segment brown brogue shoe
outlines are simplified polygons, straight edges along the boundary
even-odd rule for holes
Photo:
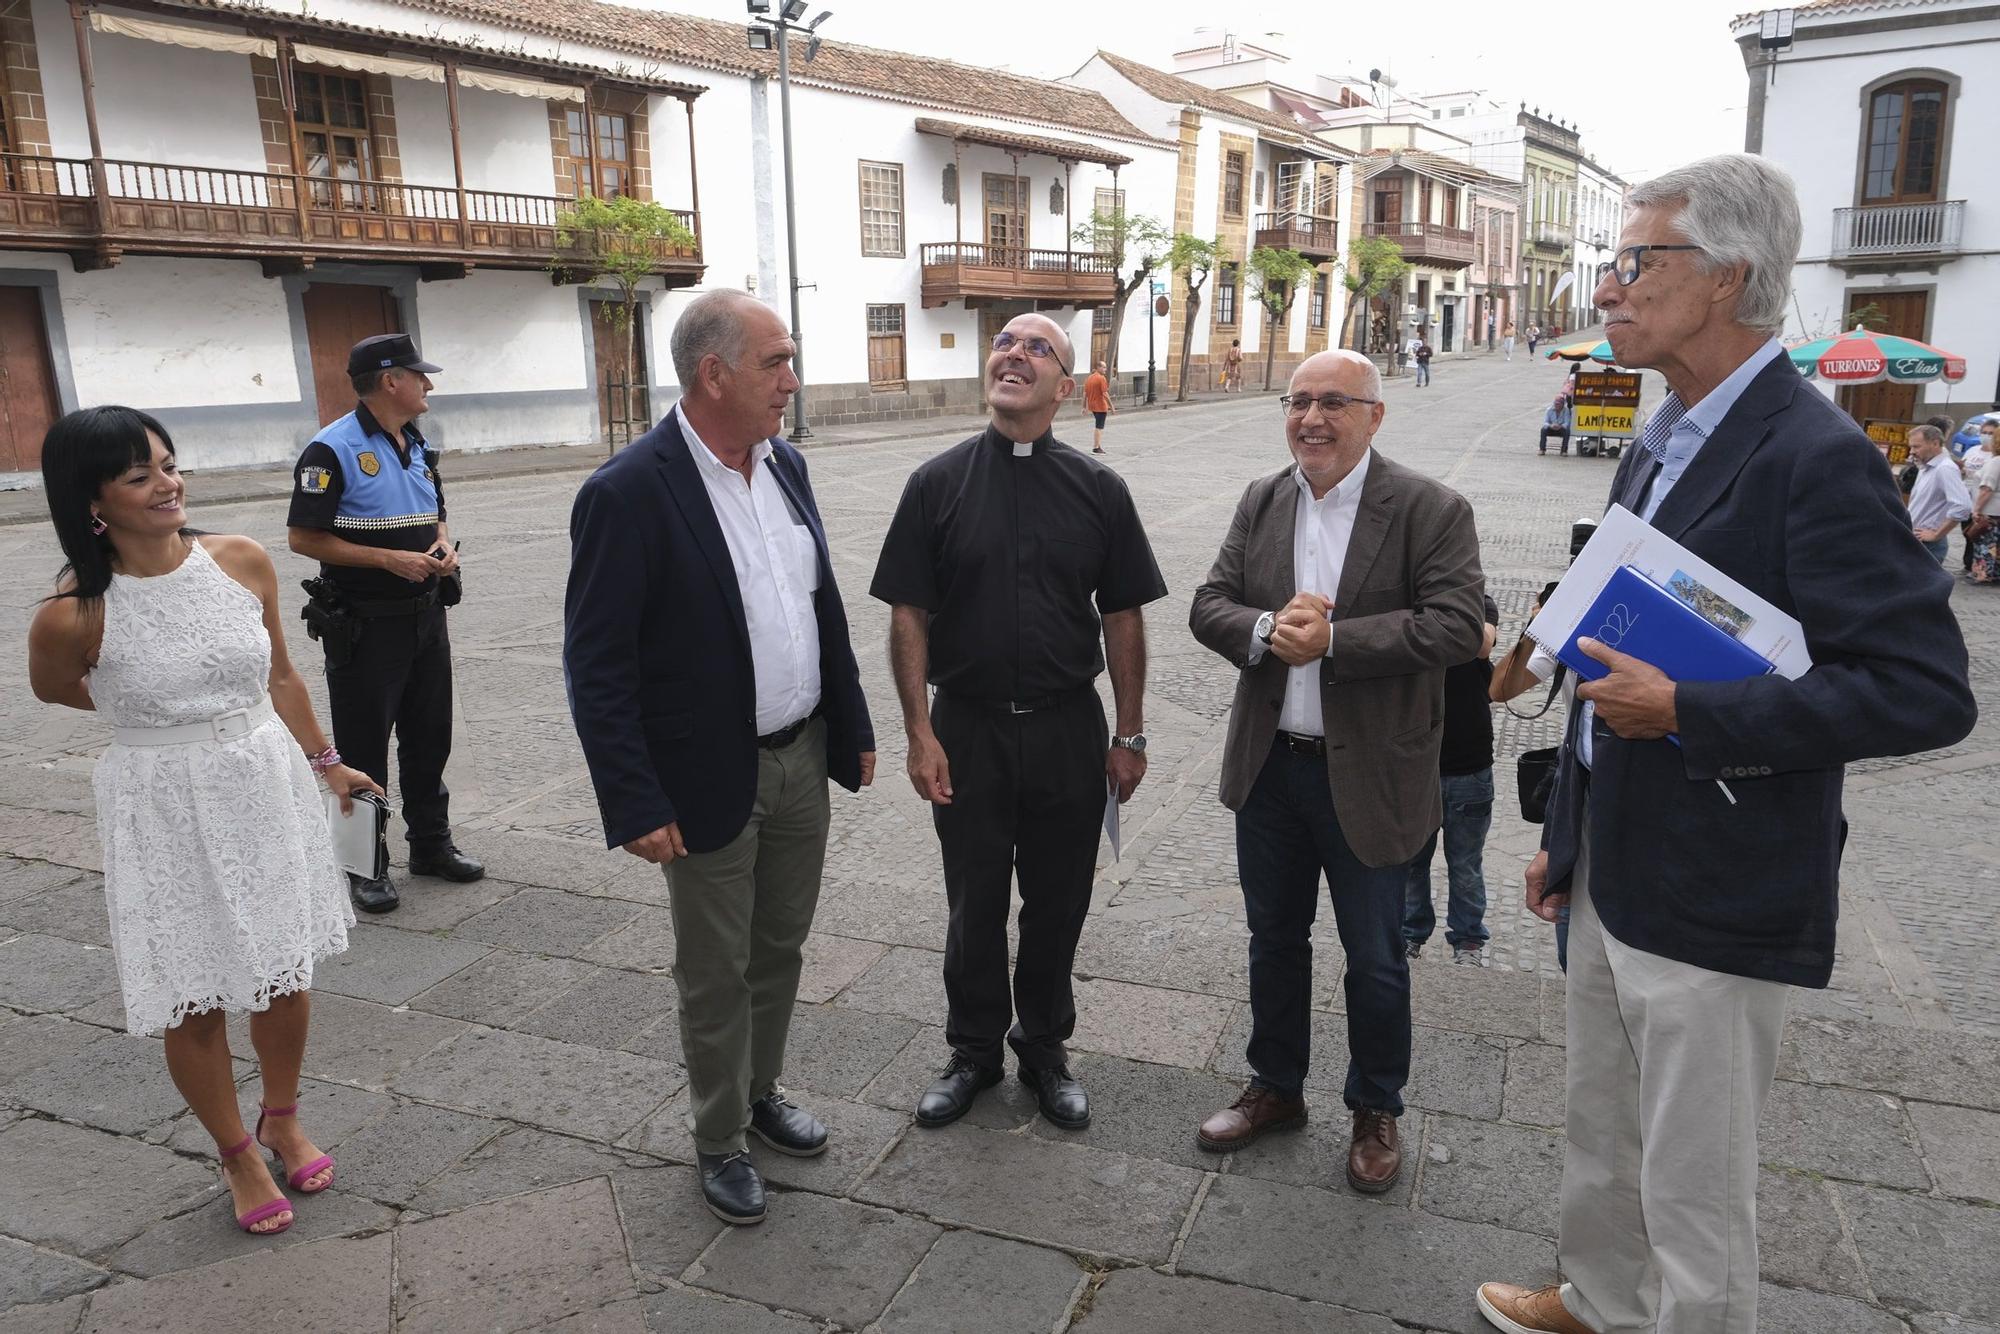
[[[1508,1283],[1490,1282],[1481,1285],[1475,1294],[1479,1309],[1490,1323],[1509,1334],[1592,1334],[1590,1328],[1572,1315],[1561,1301],[1560,1287],[1554,1285],[1532,1290]]]
[[[1245,1147],[1269,1131],[1294,1128],[1305,1123],[1306,1106],[1302,1096],[1286,1096],[1257,1084],[1251,1084],[1231,1106],[1213,1114],[1200,1125],[1197,1136],[1199,1147],[1210,1152],[1226,1152]]]
[[[1396,1118],[1387,1112],[1361,1108],[1354,1113],[1351,1143],[1347,1166],[1347,1181],[1354,1189],[1363,1193],[1378,1194],[1388,1191],[1399,1178],[1402,1161]]]

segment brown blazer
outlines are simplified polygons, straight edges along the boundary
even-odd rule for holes
[[[1484,584],[1472,508],[1458,493],[1377,453],[1371,459],[1335,600],[1332,647],[1320,673],[1331,790],[1346,841],[1362,862],[1379,867],[1409,861],[1442,822],[1438,769],[1445,669],[1477,657],[1482,639]],[[1208,579],[1195,592],[1189,623],[1196,639],[1240,668],[1221,773],[1221,800],[1240,810],[1268,757],[1276,733],[1290,669],[1272,652],[1246,667],[1254,624],[1263,611],[1279,609],[1296,594],[1293,553],[1298,491],[1291,467],[1247,487]]]

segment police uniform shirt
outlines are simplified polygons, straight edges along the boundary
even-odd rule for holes
[[[392,439],[364,404],[324,428],[298,458],[288,526],[330,531],[356,545],[406,551],[427,551],[433,548],[446,514],[433,454],[414,425],[405,425],[401,443]],[[363,600],[391,600],[417,596],[437,586],[435,574],[418,584],[386,570],[323,563],[323,573],[350,595]]]
[[[1126,611],[1162,597],[1167,591],[1128,490],[1118,474],[1046,433],[1030,445],[1018,445],[990,426],[987,430],[922,464],[909,478],[887,535],[869,592],[886,603],[916,606],[929,613],[929,680],[942,691],[993,701],[1029,701],[1086,687],[1104,668],[1099,615]]]

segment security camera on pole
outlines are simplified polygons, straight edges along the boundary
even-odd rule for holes
[[[794,372],[801,384],[793,397],[793,426],[789,436],[796,440],[809,438],[799,294],[802,285],[798,273],[791,119],[790,115],[788,34],[799,33],[808,37],[804,58],[810,64],[822,43],[816,31],[832,14],[824,9],[808,24],[799,24],[809,0],[784,0],[778,17],[771,14],[772,0],[746,0],[746,8],[754,20],[748,31],[748,46],[755,50],[777,49],[779,67],[790,303],[791,335],[795,345]]]

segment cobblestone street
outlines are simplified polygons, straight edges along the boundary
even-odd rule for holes
[[[1552,1280],[1562,1143],[1563,985],[1550,930],[1522,908],[1521,874],[1537,840],[1514,800],[1513,757],[1559,736],[1560,708],[1531,723],[1497,712],[1496,816],[1487,856],[1492,968],[1451,967],[1441,935],[1415,967],[1417,1037],[1402,1181],[1374,1200],[1347,1188],[1339,944],[1320,913],[1311,1123],[1231,1156],[1199,1152],[1194,1128],[1247,1074],[1247,949],[1230,816],[1215,795],[1234,672],[1189,635],[1186,613],[1246,483],[1288,461],[1272,394],[1113,416],[1106,460],[1128,479],[1172,592],[1151,610],[1150,773],[1125,814],[1124,859],[1104,862],[1079,957],[1075,1069],[1095,1103],[1088,1131],[1055,1131],[1011,1077],[949,1130],[916,1129],[909,1110],[943,1061],[945,904],[928,808],[910,791],[884,651],[888,610],[865,595],[885,526],[909,470],[965,433],[809,450],[881,746],[878,783],[857,797],[835,791],[833,837],[784,1082],[833,1132],[824,1158],[752,1154],[777,1190],[763,1226],[731,1230],[708,1215],[691,1168],[665,885],[659,870],[602,847],[596,807],[564,702],[559,654],[568,511],[581,471],[445,476],[468,592],[453,615],[458,731],[449,776],[459,844],[490,868],[476,885],[402,878],[404,907],[354,929],[351,951],[319,970],[302,1116],[340,1173],[277,1239],[237,1232],[205,1138],[168,1078],[159,1041],[125,1036],[98,869],[89,769],[107,734],[97,719],[36,703],[26,685],[24,627],[60,562],[45,520],[0,526],[0,682],[0,1334],[109,1330],[886,1332],[1487,1331],[1471,1297],[1481,1279]],[[1840,960],[1831,990],[1797,993],[1762,1140],[1763,1329],[1783,1334],[2000,1334],[2000,952],[1979,924],[2000,917],[2000,851],[1985,810],[2000,787],[2000,724],[1993,711],[1953,750],[1860,765],[1850,775]],[[1430,389],[1390,380],[1382,452],[1449,482],[1473,501],[1507,647],[1541,584],[1562,572],[1571,520],[1598,514],[1616,462],[1534,453],[1540,415],[1566,368],[1528,358],[1443,358]],[[201,475],[188,486],[193,524],[256,536],[274,552],[289,602],[311,567],[284,550],[284,501],[270,497],[205,505]],[[2000,702],[2000,594],[1961,584],[1954,595],[1982,702]],[[323,709],[317,647],[293,636]],[[1058,431],[1087,445],[1088,418],[1070,415]],[[242,1103],[254,1116],[258,1086],[245,1062]]]

